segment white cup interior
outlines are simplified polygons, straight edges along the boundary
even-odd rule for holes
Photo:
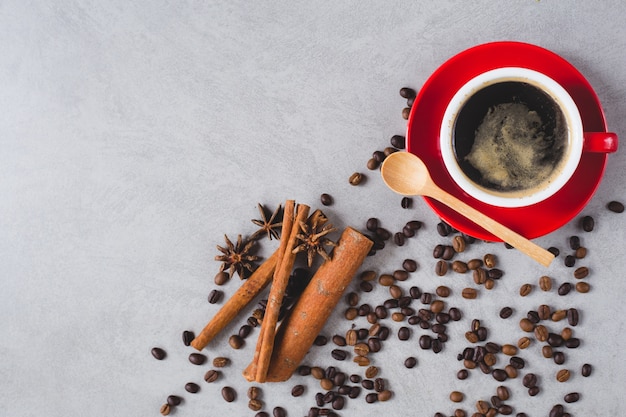
[[[550,197],[562,188],[569,180],[574,173],[578,165],[582,154],[583,144],[583,131],[581,118],[575,102],[564,88],[550,77],[536,71],[517,67],[505,67],[496,69],[480,74],[463,85],[452,98],[447,107],[442,121],[440,135],[440,150],[445,167],[458,186],[471,196],[482,202],[499,207],[522,207],[538,203]],[[506,81],[515,81],[528,83],[538,87],[550,96],[559,106],[564,115],[567,125],[567,151],[560,168],[560,174],[547,183],[545,187],[526,194],[512,193],[514,194],[498,193],[482,187],[474,182],[463,172],[456,159],[453,141],[456,117],[468,99],[478,91],[487,86]]]

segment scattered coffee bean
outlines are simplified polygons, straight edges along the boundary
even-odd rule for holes
[[[577,309],[575,308],[569,308],[567,312],[567,319],[570,326],[575,326],[578,324],[579,320],[579,313]]]
[[[453,402],[457,403],[463,401],[464,397],[464,395],[462,392],[456,391],[452,391],[449,396],[450,400]]]
[[[558,382],[566,382],[570,377],[570,371],[566,369],[562,369],[558,371],[556,375],[556,378]]]
[[[576,392],[572,392],[567,394],[564,396],[564,401],[567,403],[572,403],[577,402],[580,398],[580,394]]]
[[[236,391],[231,387],[227,386],[222,388],[222,397],[226,402],[231,403],[236,399],[237,395]]]
[[[417,359],[414,357],[409,357],[405,359],[404,364],[405,367],[410,369],[415,367],[417,364]]]
[[[342,361],[346,359],[348,355],[348,352],[345,351],[340,349],[334,349],[333,351],[332,349],[331,355],[335,360]]]
[[[216,370],[210,369],[212,370],[207,371],[204,376],[204,380],[208,383],[210,383],[215,382],[218,378],[220,374],[220,372]]]
[[[208,297],[208,302],[211,304],[215,304],[219,302],[222,298],[223,296],[223,292],[215,289],[211,291]]]
[[[503,369],[501,369],[497,368],[499,369],[494,369],[492,372],[492,377],[496,380],[500,382],[501,382],[505,381],[508,377],[508,376],[507,372]]]
[[[542,291],[550,291],[552,288],[552,279],[548,276],[544,276],[546,275],[540,277],[539,282],[539,286]]]
[[[169,415],[171,411],[171,407],[170,405],[166,403],[161,406],[160,411],[161,415],[165,416]]]
[[[244,344],[244,339],[242,338],[238,335],[231,335],[229,338],[228,342],[230,346],[234,349],[240,349]]]
[[[567,267],[572,267],[575,265],[576,261],[576,260],[575,256],[571,255],[567,255],[564,260],[564,265]]]
[[[500,311],[499,316],[500,318],[505,319],[510,318],[513,313],[513,311],[511,307],[503,307]]]
[[[412,259],[405,259],[402,264],[403,269],[409,272],[414,272],[416,271],[418,266],[416,261]]]
[[[581,220],[581,224],[582,228],[585,232],[589,232],[593,231],[595,224],[593,217],[589,216],[583,216]]]
[[[582,266],[581,266],[574,271],[574,277],[577,279],[581,279],[585,278],[589,275],[589,271],[588,267]]]
[[[215,357],[212,362],[214,367],[219,368],[225,367],[226,366],[230,363],[230,359],[229,359],[225,357]]]
[[[240,336],[243,340],[244,339],[250,334],[252,330],[252,326],[246,324],[241,326],[238,332],[239,338]]]
[[[452,227],[445,222],[442,221],[437,224],[437,232],[438,232],[440,236],[445,237],[449,235],[452,231]]]
[[[200,390],[200,386],[197,384],[192,382],[188,382],[185,386],[185,390],[190,393],[196,393]]]
[[[586,257],[587,253],[587,248],[581,246],[575,251],[574,255],[576,259],[582,259]]]
[[[304,394],[305,389],[304,385],[298,384],[293,387],[291,391],[291,395],[294,397],[299,397]]]
[[[519,349],[525,349],[529,347],[531,343],[531,339],[528,337],[523,337],[519,339],[517,345]]]
[[[537,384],[537,376],[533,373],[529,373],[524,376],[522,380],[522,384],[527,388],[535,387]]]
[[[180,404],[182,400],[181,397],[174,395],[169,395],[167,398],[167,404],[169,404],[171,406],[176,406]]]
[[[162,360],[166,357],[166,353],[164,349],[157,347],[155,347],[151,349],[151,353],[154,358],[158,360]]]
[[[577,282],[575,285],[575,290],[580,293],[585,293],[589,292],[590,288],[590,284],[586,283],[588,282],[580,281],[582,282]]]
[[[476,289],[467,287],[462,290],[462,297],[466,299],[476,299],[478,295],[478,293]]]
[[[321,193],[320,200],[321,204],[325,206],[329,206],[333,204],[333,198],[330,194],[324,193],[322,195]]]
[[[390,144],[395,148],[400,149],[404,149],[406,145],[406,141],[405,136],[397,135],[393,135],[390,139]]]
[[[464,252],[466,248],[466,242],[462,235],[456,235],[452,240],[452,245],[455,251],[455,252],[460,253]]]
[[[186,331],[183,331],[182,336],[183,344],[186,346],[190,346],[191,342],[194,340],[195,336],[194,332],[188,330],[184,330]]]
[[[533,287],[531,284],[525,283],[527,284],[524,284],[520,287],[519,292],[520,296],[524,297],[528,295],[532,292]]]
[[[620,213],[624,212],[624,204],[620,203],[622,202],[614,201],[612,201],[608,203],[607,208],[611,211],[615,213]]]
[[[215,284],[219,286],[226,284],[229,280],[230,279],[230,275],[225,271],[220,271],[215,275],[214,280]]]
[[[410,107],[406,107],[402,109],[401,115],[404,120],[408,120],[410,115]]]
[[[397,246],[403,246],[405,243],[406,235],[400,232],[396,232],[398,233],[395,233],[393,238],[394,242]]]
[[[283,408],[278,406],[273,409],[273,416],[276,417],[286,417],[287,415],[287,413],[285,409]]]
[[[409,339],[411,334],[411,330],[407,327],[402,326],[398,331],[398,339],[404,341],[408,340]]]
[[[468,269],[468,265],[464,262],[459,260],[456,260],[452,262],[452,270],[457,273],[461,273],[462,274],[467,272],[469,268]]]
[[[207,358],[204,354],[198,353],[191,353],[188,358],[191,363],[195,365],[201,365],[205,363],[207,359]]]
[[[354,186],[360,185],[364,178],[364,175],[358,172],[354,172],[349,178],[349,183]]]
[[[435,271],[436,275],[441,276],[443,276],[447,274],[448,268],[448,262],[444,260],[440,260],[436,263],[435,267]]]
[[[560,250],[558,248],[554,247],[549,247],[547,250],[552,253],[555,257],[558,257],[560,254]]]
[[[572,250],[576,250],[577,249],[581,246],[579,237],[574,235],[569,238],[569,245]]]
[[[583,365],[581,371],[581,375],[584,377],[588,377],[591,375],[592,371],[592,365],[591,365],[587,363]]]
[[[378,219],[376,218],[369,218],[366,223],[366,229],[372,232],[375,232],[378,228],[380,223]]]
[[[566,283],[561,284],[558,289],[558,294],[561,296],[567,295],[571,290],[572,286],[569,282],[564,282]]]
[[[400,96],[403,98],[407,99],[416,97],[416,91],[413,89],[409,87],[402,87],[399,92]]]
[[[248,408],[253,411],[259,411],[262,407],[263,409],[263,403],[261,400],[255,399],[250,399],[248,403]]]
[[[322,335],[318,335],[314,340],[314,345],[319,346],[323,346],[327,344],[328,340],[326,336]]]
[[[404,209],[409,209],[412,207],[413,203],[413,199],[409,197],[403,197],[401,201],[401,207]]]

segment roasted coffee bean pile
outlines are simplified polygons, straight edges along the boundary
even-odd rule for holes
[[[464,314],[454,301],[465,304],[489,297],[480,290],[493,290],[506,273],[498,267],[498,258],[489,250],[479,257],[465,255],[476,251],[470,247],[483,243],[441,221],[434,225],[441,242],[433,242],[432,255],[409,258],[383,272],[365,268],[347,292],[333,319],[346,322],[344,331],[333,334],[319,334],[311,349],[324,349],[330,352],[322,364],[302,363],[288,391],[293,398],[313,397],[314,403],[292,411],[290,415],[338,416],[352,400],[370,404],[394,400],[393,385],[405,383],[399,375],[397,381],[385,372],[385,346],[392,343],[404,343],[414,347],[411,354],[399,359],[407,372],[419,367],[421,355],[434,355],[442,359],[455,354],[460,366],[456,374],[456,381],[471,381],[472,387],[480,383],[479,378],[490,378],[499,384],[495,392],[483,398],[469,398],[452,378],[448,404],[440,404],[451,409],[447,413],[433,412],[433,417],[492,417],[499,415],[528,416],[525,412],[517,409],[511,387],[523,388],[531,398],[541,393],[546,376],[566,385],[573,376],[589,377],[594,369],[590,363],[578,364],[569,359],[568,350],[579,348],[583,342],[577,330],[585,316],[578,306],[561,304],[573,293],[583,294],[592,290],[588,280],[594,271],[584,262],[587,252],[583,237],[576,235],[569,237],[565,251],[556,245],[548,249],[572,272],[569,276],[541,276],[518,285],[519,296],[532,299],[534,290],[554,294],[554,305],[542,304],[525,312],[501,305],[496,317],[472,318],[468,329],[462,326]],[[265,404],[261,386],[250,385],[245,395],[239,395],[235,388],[224,383],[224,372],[234,372],[239,378],[243,366],[232,366],[229,358],[222,352],[211,360],[203,353],[187,352],[190,363],[202,368],[204,384],[223,384],[218,390],[224,402],[247,401],[247,407],[255,417],[284,417],[289,414],[283,406]],[[424,225],[421,220],[408,220],[400,230],[390,231],[378,217],[370,217],[363,226],[363,230],[374,242],[370,257],[386,248],[401,247],[417,236]],[[239,327],[227,340],[232,349],[246,348],[246,340],[262,322],[267,300],[261,300]],[[574,415],[576,404],[584,395],[572,389],[556,404],[548,405],[544,396],[540,405],[550,417],[568,417]],[[310,270],[298,267],[292,275],[280,316],[286,315],[310,278]],[[393,135],[388,146],[374,152],[366,165],[368,170],[377,170],[387,156],[406,147],[405,136]],[[492,320],[513,321],[519,337],[503,342],[485,325]],[[442,281],[430,288],[416,285],[416,274],[431,276],[438,280],[462,280],[464,288],[456,293]],[[169,395],[160,409],[161,415],[168,415],[184,401],[180,395]],[[407,102],[401,116],[408,118],[416,92],[408,87],[400,90],[400,94]],[[591,233],[597,228],[593,216],[585,215],[578,220],[581,233]],[[446,344],[453,337],[468,343],[460,352],[446,352]],[[225,293],[214,287],[207,297],[209,304],[222,304]],[[357,170],[348,178],[352,186],[365,184],[366,176]],[[214,282],[219,288],[230,280],[229,274],[222,271],[215,275]],[[163,360],[168,357],[163,347],[155,347],[150,351],[156,360]],[[611,201],[606,208],[614,213],[623,213],[624,205],[617,201]],[[201,384],[189,382],[183,387],[188,394],[201,392]],[[398,207],[410,213],[414,201],[409,198],[402,198]],[[191,329],[182,332],[183,345],[188,347],[195,336]],[[335,198],[324,192],[319,198],[323,206],[333,205]],[[375,302],[362,300],[382,291],[388,295]],[[541,372],[526,371],[530,362],[540,366]]]

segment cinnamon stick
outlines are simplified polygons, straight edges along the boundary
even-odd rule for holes
[[[290,314],[281,325],[275,338],[275,343],[266,378],[266,382],[276,382],[288,380],[300,363],[324,326],[328,318],[355,274],[372,247],[373,242],[368,238],[357,231],[348,227],[343,232],[332,254],[332,259],[323,263],[314,275],[297,302]]]
[[[300,203],[297,208],[296,218],[291,223],[291,228],[289,232],[285,226],[286,213],[283,218],[283,231],[281,237],[281,246],[278,250],[283,250],[281,259],[275,270],[261,329],[252,363],[244,371],[244,376],[249,380],[253,380],[261,383],[265,381],[273,349],[279,313],[282,302],[295,261],[296,255],[292,250],[296,246],[297,238],[301,222],[306,222],[310,208]]]
[[[194,339],[191,343],[191,346],[198,350],[204,349],[212,339],[232,321],[240,311],[268,285],[274,273],[278,258],[279,253],[277,249],[268,259],[263,262],[226,302],[200,333]]]

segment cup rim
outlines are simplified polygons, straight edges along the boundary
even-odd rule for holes
[[[484,72],[466,82],[454,95],[446,107],[441,125],[439,141],[441,155],[446,170],[459,187],[475,199],[494,206],[509,208],[522,207],[536,204],[549,198],[561,189],[570,179],[576,170],[582,155],[583,147],[583,129],[581,116],[577,106],[570,94],[558,83],[548,76],[535,70],[519,67],[502,67]],[[569,122],[568,127],[568,139],[569,154],[560,174],[545,187],[531,194],[523,196],[500,196],[486,191],[478,186],[465,175],[457,163],[451,139],[455,123],[456,116],[466,101],[477,91],[487,86],[504,80],[526,82],[539,86],[557,102],[561,104],[561,108]]]

